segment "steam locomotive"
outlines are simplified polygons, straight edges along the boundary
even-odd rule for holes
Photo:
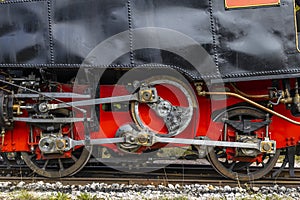
[[[291,176],[294,176],[293,165],[300,139],[300,75],[297,21],[295,2],[291,0],[187,0],[181,1],[171,0],[2,0],[0,4],[0,142],[1,156],[4,161],[21,160],[37,174],[47,177],[61,177],[75,174],[94,158],[101,158],[101,149],[105,149],[118,158],[126,157],[129,162],[167,147],[190,147],[197,152],[198,157],[206,157],[212,166],[225,177],[242,181],[262,178],[271,171],[281,154],[286,154],[285,163],[289,162]]]

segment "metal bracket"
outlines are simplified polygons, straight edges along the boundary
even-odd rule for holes
[[[264,140],[266,141],[261,141],[260,146],[260,150],[261,152],[274,154],[276,150],[276,142],[272,140]]]
[[[269,120],[264,121],[260,122],[253,122],[250,120],[237,121],[233,120],[226,120],[225,123],[229,124],[231,126],[236,129],[236,130],[241,131],[244,133],[249,133],[253,131],[255,131],[265,126],[270,124],[271,121]]]
[[[156,88],[152,88],[144,87],[145,88],[141,88],[139,92],[139,101],[143,103],[150,103],[158,101],[158,96]]]

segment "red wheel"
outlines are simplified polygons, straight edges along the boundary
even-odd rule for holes
[[[27,165],[31,170],[39,175],[51,178],[56,178],[68,176],[72,175],[76,173],[82,169],[86,164],[91,156],[92,148],[91,146],[87,147],[87,146],[78,149],[72,152],[71,158],[57,158],[37,160],[36,157],[37,156],[35,153],[23,152],[20,154]]]
[[[157,103],[143,103],[135,102],[132,106],[132,115],[135,122],[139,127],[144,128],[148,128],[153,131],[158,135],[162,137],[170,137],[175,136],[181,133],[189,126],[194,114],[194,110],[196,103],[194,95],[193,90],[186,82],[179,80],[174,77],[168,76],[161,76],[157,75],[143,81],[152,87],[154,87],[157,91],[159,99]]]
[[[32,135],[37,142],[38,140],[38,145],[35,145],[33,151],[29,152],[22,152],[21,155],[22,158],[29,168],[35,173],[39,175],[51,178],[56,178],[68,176],[75,174],[83,168],[89,160],[92,152],[93,146],[80,146],[73,148],[69,151],[60,151],[55,147],[57,138],[65,136],[73,138],[78,138],[77,133],[75,137],[74,131],[69,131],[74,127],[67,125],[64,127],[60,126],[56,131],[62,135],[58,135],[53,134],[51,135],[48,133],[41,134],[42,130],[38,127],[32,127]]]
[[[252,154],[256,156],[237,155],[237,149],[231,148],[216,147],[211,149],[208,154],[208,159],[213,167],[222,175],[229,178],[236,180],[242,181],[246,181],[258,179],[269,173],[273,168],[277,161],[280,154],[280,150],[276,150],[276,154],[259,153],[255,154],[255,150],[239,149],[245,152],[245,154]],[[223,113],[219,115],[215,121],[218,121],[227,115],[227,118],[237,122],[244,123],[244,120],[257,121],[265,119],[265,113],[257,109],[249,107],[238,107],[236,108],[232,108]],[[245,137],[254,136],[254,132],[249,133],[245,133],[235,130],[234,129],[233,133],[237,133]]]

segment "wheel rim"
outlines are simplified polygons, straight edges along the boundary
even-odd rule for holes
[[[233,160],[228,160],[227,154],[226,150],[229,148],[216,147],[209,150],[208,155],[208,159],[213,167],[222,175],[235,180],[246,181],[258,179],[269,173],[273,168],[277,161],[280,154],[280,150],[276,150],[276,154],[260,154],[261,158],[261,162],[253,161],[256,159],[249,159],[247,156],[245,160],[241,159]],[[236,120],[251,119],[253,120],[265,118],[265,114],[261,111],[257,109],[249,107],[239,107],[237,108],[230,109],[222,114],[221,114],[214,120],[216,121],[221,120],[226,114],[229,119]]]
[[[91,146],[86,146],[72,152],[72,154],[71,158],[64,158],[66,159],[59,158],[40,160],[36,160],[36,153],[22,152],[21,155],[23,159],[29,168],[34,172],[42,176],[48,177],[51,178],[55,178],[73,175],[82,169],[86,164],[91,156],[92,148]]]

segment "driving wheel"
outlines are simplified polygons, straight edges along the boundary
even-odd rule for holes
[[[270,154],[266,153],[256,152],[258,150],[244,149],[240,149],[228,147],[215,147],[210,149],[208,155],[208,159],[213,167],[222,175],[229,178],[236,180],[242,181],[246,181],[258,179],[269,173],[273,168],[277,161],[281,151],[277,149],[275,154]],[[235,124],[243,126],[247,123],[258,123],[262,122],[265,118],[265,113],[255,108],[244,106],[246,107],[238,107],[229,109],[225,111],[216,117],[214,121],[219,121],[226,116],[227,119],[230,120],[231,124]],[[228,132],[226,140],[233,140],[229,138],[231,134],[236,141],[237,135],[241,138],[248,138],[248,142],[254,142],[258,140],[256,140],[255,131],[247,132],[235,129],[228,124]]]

